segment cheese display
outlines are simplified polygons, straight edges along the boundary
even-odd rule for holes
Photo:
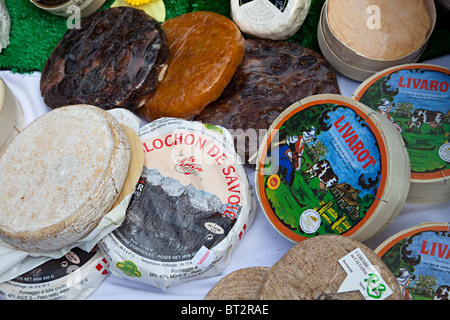
[[[285,40],[294,35],[302,26],[308,14],[311,2],[311,0],[287,0],[283,1],[267,0],[231,0],[231,14],[234,21],[238,26],[242,32],[255,37],[276,40]]]
[[[246,164],[254,167],[256,163],[256,156],[259,144],[272,123],[283,111],[294,103],[313,94],[325,93],[336,94],[340,93],[335,73],[329,64],[321,55],[294,42],[257,39],[247,39],[245,55],[230,83],[219,98],[207,106],[194,120],[219,125],[228,128],[235,138],[237,152]]]
[[[218,274],[227,266],[232,252],[254,219],[255,201],[252,188],[241,163],[234,150],[231,136],[224,128],[173,118],[161,118],[142,127],[139,132],[144,151],[144,169],[128,207],[125,219],[121,226],[101,240],[100,245],[111,259],[111,272],[121,277],[146,283],[166,290],[176,284],[190,280]]]
[[[61,258],[57,259],[53,259],[9,281],[0,283],[0,299],[15,300],[84,300],[92,294],[109,274],[109,263],[105,254],[98,250],[87,252],[75,247]]]
[[[166,75],[153,94],[149,96],[144,105],[138,109],[141,116],[149,121],[163,117],[173,117],[189,119],[201,112],[205,106],[219,97],[230,81],[243,57],[245,43],[240,31],[232,21],[222,15],[211,12],[191,12],[165,21],[162,26],[169,39],[169,64]]]
[[[449,265],[450,257],[450,231],[448,223],[429,222],[421,224],[401,231],[391,237],[378,246],[375,251],[395,276],[400,285],[405,300],[450,300],[450,269]]]
[[[108,212],[116,200],[121,190],[128,171],[130,156],[130,146],[126,136],[116,120],[106,112],[96,107],[85,105],[77,105],[59,108],[45,114],[34,121],[8,143],[1,155],[0,164],[0,239],[20,250],[38,253],[59,249],[68,246],[89,233]]]
[[[417,62],[422,54],[436,23],[436,11],[433,0],[413,0],[405,7],[403,0],[378,0],[374,1],[364,0],[327,0],[323,7],[317,33],[320,47],[324,55],[337,70],[350,78],[361,81],[381,70],[401,64]]]
[[[266,275],[269,268],[267,267],[249,267],[234,271],[221,279],[205,296],[203,300],[255,300],[257,297],[260,285],[263,279]]]
[[[424,64],[406,64],[384,70],[369,78],[354,91],[353,98],[368,106],[377,112],[384,115],[401,134],[409,154],[411,165],[411,186],[406,202],[424,204],[444,202],[450,200],[450,136],[450,107],[448,103],[450,96],[450,70],[439,66]]]
[[[377,255],[370,249],[363,244],[347,237],[335,235],[325,235],[303,241],[292,248],[277,262],[269,269],[261,284],[258,294],[258,299],[265,300],[401,300],[403,296],[396,278]]]
[[[41,93],[46,104],[51,108],[74,104],[90,104],[104,109],[121,108],[135,110],[144,104],[149,94],[154,91],[164,76],[167,68],[169,53],[166,34],[161,28],[159,22],[154,19],[141,10],[130,7],[117,7],[97,12],[82,20],[79,28],[68,29],[50,56],[42,72],[40,87]]]
[[[274,228],[291,241],[297,242],[320,235],[329,234],[337,234],[351,237],[359,241],[363,241],[377,234],[396,218],[405,202],[410,182],[409,158],[401,136],[386,118],[355,100],[338,95],[316,95],[297,102],[283,112],[271,126],[261,145],[256,170],[255,180],[256,192],[264,212]]]

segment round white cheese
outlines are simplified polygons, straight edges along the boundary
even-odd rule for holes
[[[96,107],[84,105],[64,107],[50,111],[34,121],[8,143],[0,157],[0,233],[0,238],[18,249],[30,252],[44,252],[62,248],[73,243],[92,231],[109,211],[121,190],[128,171],[130,156],[130,147],[126,136],[115,119],[106,112]]]
[[[231,16],[242,32],[256,37],[274,40],[284,40],[294,35],[302,26],[308,14],[310,6],[311,0],[284,0],[280,1],[276,0],[231,0]]]
[[[405,64],[383,70],[364,81],[354,92],[353,98],[368,106],[378,113],[384,115],[401,135],[408,151],[411,164],[411,186],[408,194],[407,203],[426,204],[444,202],[450,200],[450,138],[449,134],[450,126],[450,106],[448,102],[450,98],[450,69],[428,64]]]
[[[165,290],[174,285],[190,280],[218,274],[229,264],[231,253],[252,222],[255,210],[255,202],[253,191],[241,162],[235,151],[230,134],[224,128],[173,118],[161,118],[142,127],[139,132],[144,151],[144,168],[129,205],[124,222],[115,230],[100,241],[100,245],[111,259],[111,272],[118,276],[150,284]]]

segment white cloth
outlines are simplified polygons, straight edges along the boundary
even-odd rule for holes
[[[222,274],[209,278],[192,281],[178,285],[166,291],[151,286],[110,275],[88,299],[122,299],[127,300],[152,299],[179,300],[183,299],[192,300],[202,299],[206,294],[221,278],[238,269],[254,266],[271,266],[287,252],[295,244],[282,236],[274,229],[265,216],[259,204],[255,220],[238,245],[232,256],[231,263]],[[450,202],[427,206],[406,204],[394,222],[378,235],[364,242],[368,247],[374,249],[390,236],[406,228],[411,227],[423,222],[450,222]],[[41,97],[39,89],[40,73],[36,72],[31,74],[15,74],[9,71],[0,71],[0,75],[20,102],[25,115],[25,125],[39,116],[50,110],[44,103]],[[338,74],[338,81],[342,95],[350,97],[360,83]],[[450,68],[450,54],[427,62]],[[254,184],[255,171],[251,169],[246,169],[250,180]]]

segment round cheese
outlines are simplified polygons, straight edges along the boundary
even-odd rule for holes
[[[403,230],[389,238],[376,248],[375,251],[391,271],[397,278],[403,292],[405,300],[450,300],[450,274],[449,270],[450,252],[450,231],[448,223],[429,222],[431,223],[423,223],[413,227]]]
[[[360,85],[353,94],[353,98],[366,105],[378,113],[384,115],[401,134],[409,154],[411,165],[411,185],[407,200],[410,203],[426,204],[442,202],[450,200],[450,106],[448,102],[450,98],[450,69],[438,66],[423,64],[408,64],[387,69],[375,74]]]
[[[205,296],[203,300],[255,300],[257,296],[261,282],[266,275],[269,268],[267,267],[249,267],[234,271],[221,279]]]
[[[231,136],[224,128],[173,118],[161,118],[146,125],[140,129],[139,134],[144,151],[144,168],[127,210],[125,219],[119,227],[100,241],[101,246],[111,259],[111,272],[119,276],[153,285],[165,290],[174,285],[190,280],[218,274],[229,264],[231,253],[253,220],[255,208],[255,201],[253,191],[241,162],[235,151]]]
[[[32,252],[44,252],[62,248],[71,244],[85,236],[96,227],[103,216],[107,214],[121,190],[128,170],[130,155],[130,147],[124,132],[113,117],[99,108],[86,105],[76,105],[53,110],[45,114],[28,125],[19,135],[12,139],[1,154],[0,163],[0,204],[0,237],[6,242],[21,250]]]
[[[269,0],[231,0],[231,16],[242,32],[256,37],[274,40],[285,40],[294,35],[302,26],[308,14],[310,6],[311,0],[285,0],[281,1]]]
[[[292,248],[276,263],[270,268],[262,281],[258,294],[258,299],[265,300],[383,300],[397,300],[402,299],[402,294],[395,277],[377,255],[370,249],[361,243],[347,237],[334,235],[325,235],[303,241]]]
[[[0,296],[8,300],[81,300],[86,298],[94,292],[102,282],[109,274],[109,263],[105,254],[98,250],[86,252],[76,247],[58,259],[52,259],[33,269],[13,279],[0,284]]]
[[[330,29],[342,43],[365,57],[383,60],[391,60],[399,58],[417,50],[424,45],[432,30],[432,22],[423,0],[410,0],[406,7],[403,0],[327,0],[327,17]]]
[[[304,99],[285,110],[273,123],[263,141],[259,153],[255,178],[256,192],[264,212],[271,223],[280,233],[292,241],[297,242],[320,235],[329,234],[345,235],[363,241],[378,233],[394,220],[403,206],[410,185],[409,158],[400,135],[386,118],[354,100],[338,95],[318,95]]]

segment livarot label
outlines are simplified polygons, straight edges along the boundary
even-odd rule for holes
[[[354,94],[355,99],[386,116],[401,133],[408,151],[411,163],[412,179],[424,180],[448,177],[450,173],[450,69],[431,65],[413,64],[391,68],[377,74],[369,79],[358,88]]]
[[[373,213],[384,189],[386,156],[382,139],[377,128],[370,118],[355,106],[345,100],[319,99],[304,104],[298,103],[292,106],[276,120],[262,146],[257,177],[258,193],[264,211],[273,225],[284,235],[295,242],[303,239],[324,234],[339,234],[350,235],[366,222]]]
[[[403,291],[404,299],[409,300],[450,300],[450,233],[448,224],[440,223],[441,224],[427,223],[403,231],[391,237],[378,247],[376,251],[383,261],[396,277]]]

